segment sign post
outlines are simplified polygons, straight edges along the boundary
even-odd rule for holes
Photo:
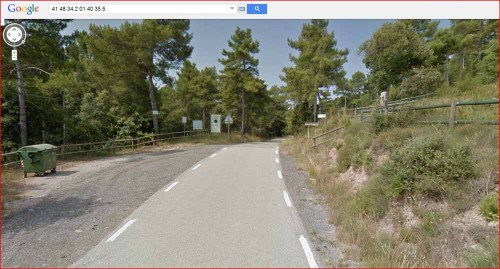
[[[211,132],[214,133],[221,133],[221,115],[219,114],[212,114],[211,117]]]
[[[225,119],[225,123],[227,124],[227,128],[228,138],[229,140],[230,134],[230,124],[234,123],[233,122],[233,120],[230,114],[228,114]]]
[[[184,136],[186,136],[186,129],[187,117],[185,116],[182,117],[182,122],[184,126]]]

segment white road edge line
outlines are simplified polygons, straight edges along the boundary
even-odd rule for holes
[[[307,241],[303,235],[302,234],[299,238],[301,244],[305,254],[310,267],[311,268],[318,268],[318,266],[314,258],[314,256],[309,245]]]
[[[110,237],[106,240],[106,243],[114,241],[117,237],[121,234],[137,220],[135,219],[131,219],[133,220],[130,220],[122,227]]]
[[[278,169],[277,174],[280,179],[282,179],[282,175],[281,170],[279,170]]]
[[[164,192],[166,192],[170,191],[173,187],[179,183],[177,180],[176,182],[172,183],[167,189],[166,188]]]
[[[275,161],[278,165],[279,163],[279,159],[277,158],[275,158]]]
[[[216,156],[216,153],[215,153],[211,155],[210,158],[212,158]]]
[[[226,147],[225,147],[221,150],[226,150],[228,148]]]
[[[197,164],[196,166],[191,169],[194,170],[195,170],[201,166],[201,164]]]
[[[292,204],[290,199],[289,196],[286,191],[283,191],[283,195],[287,206],[290,207],[292,207]]]

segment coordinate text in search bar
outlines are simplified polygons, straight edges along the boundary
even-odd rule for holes
[[[231,5],[174,5],[170,4],[160,5],[112,5],[108,4],[82,5],[74,4],[76,5],[49,5],[49,13],[54,14],[142,14],[217,14],[237,14],[237,5],[229,4]]]

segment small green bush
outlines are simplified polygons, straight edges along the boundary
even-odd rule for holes
[[[414,138],[408,140],[403,147],[391,153],[388,164],[382,170],[382,175],[387,178],[389,184],[393,195],[398,198],[419,194],[431,198],[442,198],[450,193],[461,189],[456,187],[475,177],[476,173],[475,164],[468,146],[461,144],[451,144],[440,135],[435,136]]]
[[[388,209],[389,205],[390,198],[387,182],[385,182],[384,178],[378,175],[370,179],[356,194],[356,204],[358,209],[361,213],[365,215],[369,215],[378,219],[382,218],[385,214]]]
[[[367,150],[370,146],[372,142],[373,136],[369,129],[363,123],[357,122],[351,122],[345,131],[344,136],[344,142],[338,150],[337,161],[337,168],[339,172],[343,172],[347,170],[351,165],[356,168],[363,165],[367,165],[371,164],[371,156]]]
[[[440,72],[434,68],[428,68],[424,67],[422,68],[415,68],[411,71],[411,75],[403,79],[398,93],[398,97],[402,98],[420,95],[436,91],[442,82],[442,77]]]
[[[436,229],[439,223],[443,222],[443,213],[442,213],[438,211],[428,210],[424,210],[422,213],[422,218],[421,229],[425,234],[429,236],[433,236],[437,233]]]
[[[410,112],[400,111],[402,112],[397,112],[389,114],[375,114],[372,123],[372,127],[373,131],[377,134],[381,132],[389,129],[398,128],[403,128],[411,125],[415,121],[413,114]]]
[[[479,204],[479,209],[480,207],[481,212],[486,219],[486,220],[491,221],[498,220],[498,193],[492,193],[482,198]]]

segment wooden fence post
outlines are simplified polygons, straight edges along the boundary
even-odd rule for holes
[[[457,103],[453,102],[452,101],[450,109],[450,114],[449,125],[452,129],[454,127],[456,114],[456,104]]]

